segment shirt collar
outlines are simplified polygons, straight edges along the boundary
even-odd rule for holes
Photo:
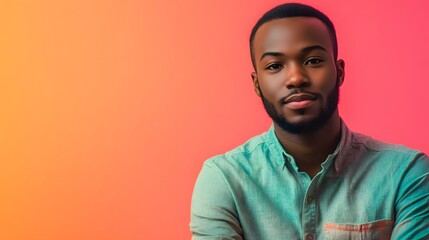
[[[347,153],[351,145],[352,133],[344,122],[345,121],[341,120],[341,137],[340,141],[335,150],[332,154],[328,155],[327,159],[322,163],[322,167],[325,168],[332,164],[333,160],[335,163],[335,169],[337,172],[340,171]],[[267,142],[270,148],[273,152],[274,160],[279,167],[284,167],[285,161],[289,160],[296,170],[297,166],[293,159],[291,155],[285,151],[277,137],[274,130],[274,124],[272,124],[267,134]]]
[[[337,155],[335,163],[335,168],[337,172],[340,171],[344,163],[346,156],[349,151],[351,147],[352,137],[353,134],[344,122],[345,121],[341,120],[341,139],[339,144],[335,152],[333,153],[337,152]]]
[[[287,153],[282,146],[275,133],[274,126],[274,124],[272,124],[267,134],[267,142],[272,152],[273,150],[273,155],[275,163],[280,167],[284,167],[285,161],[286,159],[284,158],[288,155]]]

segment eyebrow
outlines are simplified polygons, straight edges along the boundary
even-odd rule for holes
[[[301,53],[306,53],[315,50],[321,50],[327,52],[326,48],[323,47],[319,45],[314,45],[306,47],[302,49],[301,48]],[[263,54],[260,59],[261,60],[266,57],[268,56],[279,57],[283,57],[286,55],[280,52],[274,52],[268,51]]]

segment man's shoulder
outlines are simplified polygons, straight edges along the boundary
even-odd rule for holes
[[[389,143],[381,141],[363,134],[353,132],[348,134],[347,143],[340,151],[339,156],[336,160],[335,166],[338,173],[351,178],[371,180],[372,184],[380,183],[384,184],[387,182],[396,186],[400,184],[405,175],[410,176],[420,176],[429,170],[429,158],[421,151],[415,150],[403,145]]]
[[[239,167],[241,168],[247,165],[260,163],[263,158],[261,156],[268,154],[275,144],[275,140],[271,135],[270,130],[253,137],[249,139],[244,143],[222,154],[217,155],[210,158],[203,163],[211,167],[223,168]]]
[[[403,145],[385,142],[366,135],[360,133],[354,132],[352,133],[351,146],[353,148],[362,148],[366,150],[374,153],[391,155],[395,155],[399,157],[406,158],[413,158],[419,155],[425,155],[422,152]]]

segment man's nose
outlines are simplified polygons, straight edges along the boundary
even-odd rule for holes
[[[300,88],[308,86],[310,83],[308,78],[302,66],[295,65],[291,65],[288,69],[287,79],[285,83],[286,87],[289,89],[296,88]]]

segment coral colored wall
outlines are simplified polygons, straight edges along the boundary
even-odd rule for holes
[[[270,122],[252,89],[250,76],[251,68],[247,42],[250,29],[261,14],[282,1],[243,0],[239,1],[222,0],[144,1],[129,0],[113,1],[90,0],[58,1],[51,0],[31,1],[20,0],[0,2],[0,239],[9,240],[79,240],[190,239],[188,227],[191,196],[194,182],[204,160],[212,155],[224,152],[268,128]],[[427,27],[429,3],[423,0],[395,1],[360,1],[308,0],[302,2],[312,4],[327,13],[336,25],[340,44],[340,57],[346,60],[346,80],[341,93],[340,112],[350,128],[390,142],[401,143],[429,153],[428,75],[429,31]]]

